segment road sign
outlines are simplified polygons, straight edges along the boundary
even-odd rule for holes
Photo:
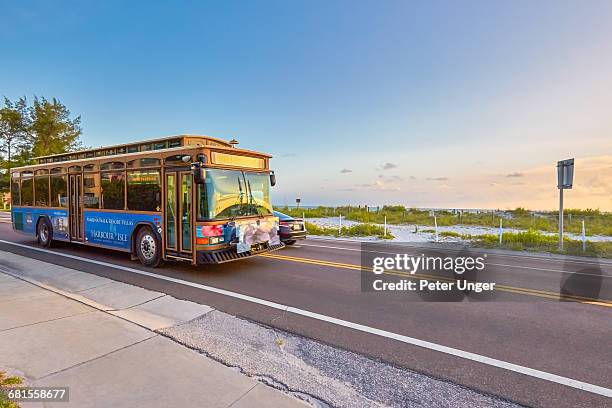
[[[557,165],[558,185],[556,186],[560,189],[571,189],[573,184],[574,162],[574,158],[570,159],[564,160],[558,162]]]

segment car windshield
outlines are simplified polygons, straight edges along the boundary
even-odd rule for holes
[[[198,219],[208,220],[233,218],[242,216],[265,215],[272,215],[272,207],[270,203],[270,186],[268,173],[258,172],[249,172],[236,170],[206,169],[206,175],[205,184],[198,185]]]
[[[274,216],[279,218],[280,220],[287,221],[293,220],[293,218],[285,214],[280,212],[274,211]]]

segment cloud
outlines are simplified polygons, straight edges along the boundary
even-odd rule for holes
[[[382,169],[383,170],[388,170],[393,169],[398,167],[398,165],[393,163],[387,162],[383,164]]]
[[[386,182],[400,182],[405,180],[401,177],[396,175],[388,176],[387,176],[380,174],[379,176],[378,174],[378,179],[383,181]]]
[[[350,169],[344,168],[339,172],[343,174],[351,173],[353,171]]]
[[[400,191],[399,187],[388,186],[382,179],[378,179],[374,182],[373,187],[378,190],[389,191]]]
[[[400,191],[400,187],[388,186],[387,184],[383,179],[379,178],[372,183],[357,184],[353,186],[359,188],[361,188],[372,189],[384,191]]]
[[[512,172],[508,174],[507,173],[506,177],[511,178],[515,178],[524,177],[524,174],[520,172]]]
[[[447,177],[429,177],[425,179],[431,181],[447,181],[450,179]]]
[[[338,191],[348,191],[348,192],[356,190],[353,188],[339,188],[335,190]]]

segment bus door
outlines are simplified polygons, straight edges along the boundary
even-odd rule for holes
[[[70,235],[72,241],[83,241],[83,228],[82,224],[83,204],[81,200],[82,190],[82,174],[68,174],[69,184],[69,213]]]
[[[193,234],[192,214],[193,208],[193,193],[192,195],[193,181],[191,171],[166,171],[164,184],[165,188],[165,201],[164,205],[165,215],[165,247],[167,256],[192,260]]]

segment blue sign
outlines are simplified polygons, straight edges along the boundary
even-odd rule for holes
[[[161,232],[161,215],[118,213],[87,211],[84,214],[85,242],[100,245],[127,250],[130,250],[130,238],[136,225],[144,222],[151,225],[151,227]]]

